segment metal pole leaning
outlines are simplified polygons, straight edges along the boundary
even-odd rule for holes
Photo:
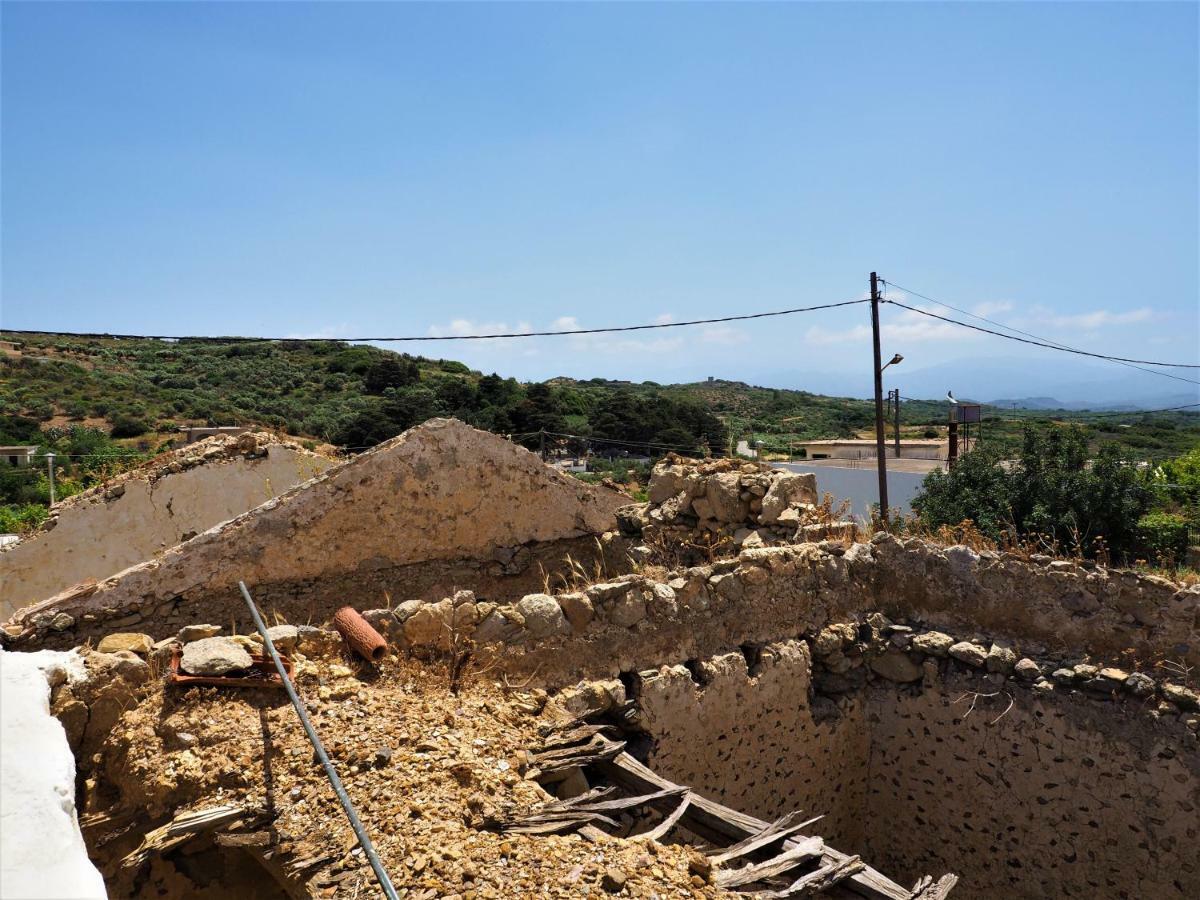
[[[390,900],[398,900],[398,896],[359,817],[337,773],[305,711],[292,683],[287,674],[254,602],[244,582],[239,581],[239,587],[266,648],[281,678],[286,691],[293,705],[344,810],[354,832],[367,858],[386,897]]]

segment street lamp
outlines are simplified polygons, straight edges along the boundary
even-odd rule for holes
[[[888,391],[888,403],[890,408],[894,395],[894,451],[897,458],[901,456],[900,439],[900,393],[898,389]],[[902,354],[896,353],[889,362],[882,366],[880,370],[880,383],[882,383],[882,372],[892,365],[900,364],[904,359]]]

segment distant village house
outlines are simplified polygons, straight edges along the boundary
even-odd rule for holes
[[[26,466],[33,464],[38,448],[37,446],[0,446],[0,459],[5,464],[11,467]]]

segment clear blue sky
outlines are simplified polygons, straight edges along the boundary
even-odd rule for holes
[[[675,5],[149,4],[3,4],[2,326],[78,330],[350,336],[579,323],[590,326],[713,316],[860,297],[872,268],[896,282],[1057,340],[1130,356],[1196,361],[1200,356],[1196,3]],[[672,381],[713,375],[792,386],[862,391],[870,377],[865,306],[721,329],[660,331],[630,339],[542,339],[522,344],[433,345],[426,351],[520,377],[609,376]],[[1189,386],[1112,367],[1094,370],[989,339],[967,337],[889,308],[885,351],[905,353],[904,375],[957,360],[987,360],[1052,388],[1064,379],[1131,376],[1150,391],[1187,391]]]

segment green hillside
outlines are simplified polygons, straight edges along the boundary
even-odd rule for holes
[[[182,424],[259,424],[298,436],[355,449],[374,444],[432,416],[455,416],[482,428],[519,436],[527,446],[538,446],[540,430],[583,435],[614,448],[641,443],[691,452],[728,452],[731,437],[762,440],[770,453],[787,453],[797,440],[871,435],[874,425],[873,402],[720,380],[674,385],[560,378],[541,383],[526,383],[474,371],[457,361],[418,357],[335,341],[253,342],[129,340],[0,335],[0,439],[28,441],[45,427],[98,426],[119,439],[151,442]],[[1142,458],[1156,460],[1200,446],[1200,413],[1188,412],[1112,416],[1037,410],[985,410],[984,439],[1015,450],[1024,422],[1080,423],[1093,446],[1113,441]],[[904,437],[944,435],[946,407],[943,401],[913,401],[902,404],[901,424]]]
[[[5,440],[25,442],[47,427],[99,426],[121,440],[169,433],[182,424],[238,425],[255,424],[353,449],[369,447],[433,416],[454,416],[484,429],[515,435],[529,446],[538,446],[541,431],[577,434],[621,442],[657,444],[695,453],[725,445],[725,428],[700,399],[663,390],[590,384],[526,383],[474,371],[459,362],[416,357],[333,341],[255,342],[124,340],[0,335],[0,412]]]

